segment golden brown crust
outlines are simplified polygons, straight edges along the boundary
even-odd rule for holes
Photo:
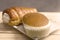
[[[13,9],[9,8],[11,9],[7,9],[3,11],[3,14],[6,13],[9,15],[10,19],[8,24],[14,26],[12,25],[17,25],[18,24],[20,19],[19,18],[18,14],[16,14],[17,12]]]
[[[24,15],[24,14],[29,13],[37,12],[38,11],[34,8],[30,8],[20,7],[12,7],[15,11],[16,9],[17,14],[21,17],[25,16]]]
[[[31,8],[19,7],[12,7],[10,8],[9,8],[3,11],[3,14],[6,13],[10,16],[10,20],[8,24],[11,25],[17,25],[23,22],[21,21],[23,16],[28,13],[38,12],[37,11],[35,8]]]
[[[42,14],[38,13],[34,13],[33,15],[33,13],[29,13],[29,14],[24,15],[23,19],[23,23],[34,27],[38,27],[39,25],[39,27],[47,25],[49,21],[47,17]]]

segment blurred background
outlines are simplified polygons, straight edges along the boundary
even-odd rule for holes
[[[47,12],[60,12],[60,0],[0,0],[0,11],[2,11],[7,8],[14,6],[15,6],[28,7],[34,7],[38,9],[38,11]]]

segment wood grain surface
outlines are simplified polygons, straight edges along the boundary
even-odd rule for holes
[[[23,34],[12,27],[8,26],[3,24],[2,19],[2,13],[0,11],[0,40],[33,40]],[[60,29],[54,32],[50,35],[40,40],[60,40]],[[57,13],[53,12],[55,14],[51,14],[53,13],[51,12],[41,12],[43,13],[47,13],[48,14],[49,13],[51,16],[52,18],[52,15],[53,15],[57,14],[55,15],[59,14],[60,14],[60,13],[55,12]],[[56,23],[59,24],[60,24],[60,23]],[[48,15],[48,16],[49,16],[50,15]]]

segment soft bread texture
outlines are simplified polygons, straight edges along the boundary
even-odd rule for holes
[[[20,7],[12,7],[7,9],[6,8],[3,12],[3,16],[4,15],[4,13],[8,14],[10,18],[9,23],[8,24],[12,26],[21,24],[22,23],[22,19],[25,14],[29,13],[33,13],[37,12],[37,9],[33,8]]]
[[[27,25],[29,25],[33,27],[42,27],[48,24],[49,22],[48,18],[42,14],[40,13],[30,13],[25,15],[24,15],[23,19],[23,23]]]
[[[49,31],[51,26],[51,23],[47,17],[40,13],[30,13],[23,16],[23,23],[25,30],[26,34],[30,37],[33,38],[37,37],[35,38],[41,38],[45,37],[49,35]]]

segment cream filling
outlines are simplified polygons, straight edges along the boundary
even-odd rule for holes
[[[40,27],[36,27],[30,26],[24,23],[22,24],[24,24],[24,28],[30,30],[42,30],[48,28],[52,27],[51,26],[51,21],[49,21],[49,23],[45,26]]]
[[[9,23],[10,18],[8,14],[6,13],[4,13],[4,15],[2,17],[4,23]]]

